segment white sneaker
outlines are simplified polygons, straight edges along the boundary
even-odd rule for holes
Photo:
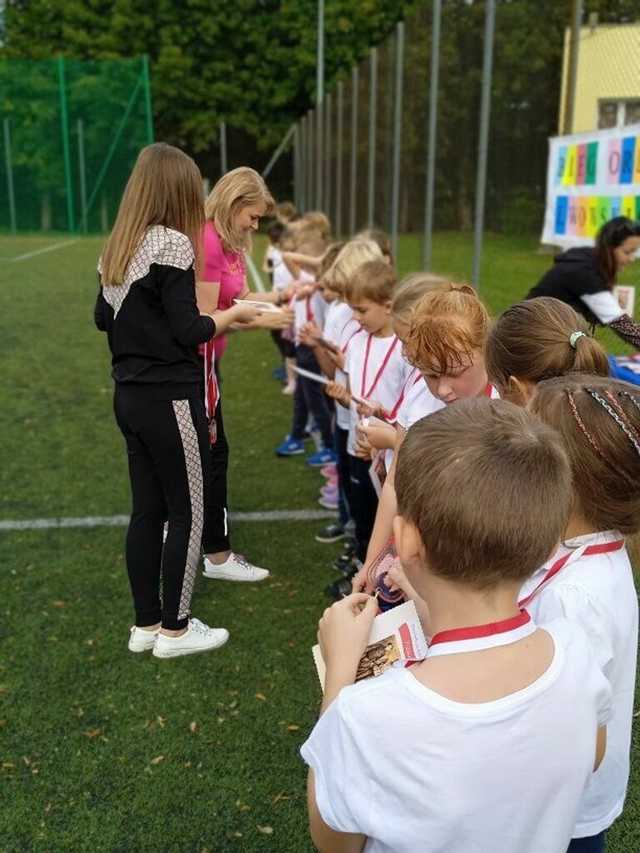
[[[229,638],[229,632],[223,628],[211,628],[199,620],[192,617],[189,621],[187,631],[180,636],[171,637],[158,632],[152,654],[159,658],[169,658],[203,652],[223,646]]]
[[[219,565],[215,564],[205,557],[204,560],[204,576],[209,578],[233,581],[236,582],[258,582],[267,578],[270,574],[268,570],[250,564],[244,556],[232,552],[224,563]]]
[[[130,635],[128,643],[128,647],[131,652],[138,653],[144,652],[153,649],[158,632],[158,628],[152,631],[145,630],[136,626],[132,626],[130,630]]]

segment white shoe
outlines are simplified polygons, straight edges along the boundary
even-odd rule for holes
[[[251,564],[241,555],[232,552],[224,563],[219,565],[215,564],[205,557],[204,560],[204,576],[209,578],[233,581],[236,582],[259,582],[269,577],[269,571]]]
[[[187,631],[179,636],[173,637],[158,633],[153,649],[152,654],[159,658],[169,658],[203,652],[221,647],[229,640],[229,632],[223,628],[211,628],[199,620],[192,617],[189,621]]]
[[[133,625],[130,630],[130,635],[128,643],[128,647],[131,652],[138,653],[144,652],[153,649],[159,629],[149,631]]]
[[[282,392],[283,395],[292,396],[295,394],[296,386],[295,382],[290,382],[285,386],[283,387]]]

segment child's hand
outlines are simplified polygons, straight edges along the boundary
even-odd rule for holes
[[[360,417],[376,417],[384,421],[386,415],[386,411],[380,404],[375,401],[368,401],[365,403],[357,403],[357,411]]]
[[[355,448],[356,452],[356,456],[365,460],[371,460],[372,447],[365,432],[361,428],[360,423],[357,424],[356,431],[356,444]]]
[[[250,323],[258,318],[262,316],[262,310],[255,305],[243,304],[242,299],[232,307],[234,314],[234,322],[241,323]]]
[[[381,423],[377,423],[372,424],[365,421],[360,421],[358,425],[358,430],[361,431],[368,441],[371,447],[378,450],[394,449],[396,441],[396,431],[394,427],[389,424]]]
[[[346,408],[350,407],[351,397],[345,386],[336,382],[328,382],[325,386],[325,393],[330,397],[338,402]]]
[[[400,591],[409,599],[414,599],[419,596],[409,581],[399,559],[400,558],[396,558],[391,567],[386,573],[385,578],[385,582],[391,591]]]
[[[377,600],[365,594],[360,593],[350,595],[325,610],[318,627],[318,639],[327,670],[325,689],[329,688],[331,682],[351,683],[355,680],[358,664],[366,649],[373,621],[378,611]]]
[[[302,326],[299,332],[299,336],[300,342],[309,347],[314,348],[318,346],[318,341],[321,337],[322,334],[320,329],[312,322],[308,322]]]
[[[372,594],[374,590],[374,586],[372,584],[369,577],[369,566],[365,563],[353,578],[352,581],[352,593],[363,593]]]
[[[328,354],[331,359],[334,363],[336,367],[342,370],[345,365],[345,358],[344,354],[340,351],[336,351],[328,350]]]

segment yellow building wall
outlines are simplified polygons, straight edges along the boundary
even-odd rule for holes
[[[640,23],[621,25],[602,25],[581,28],[580,36],[573,126],[569,132],[575,133],[596,130],[598,126],[598,101],[608,99],[619,100],[640,98]],[[559,114],[559,134],[563,132],[570,36],[570,29],[566,29],[565,37],[562,77],[562,90]]]

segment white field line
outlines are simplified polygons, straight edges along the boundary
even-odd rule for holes
[[[129,524],[129,515],[108,516],[70,517],[17,520],[0,520],[0,531],[33,530],[71,528],[121,527]],[[322,510],[278,510],[274,511],[237,512],[229,514],[232,522],[269,522],[292,521],[314,521],[335,518],[335,513]]]
[[[39,255],[57,250],[69,246],[78,242],[77,238],[76,239],[68,240],[61,243],[56,243],[43,248],[8,259],[13,262],[17,262],[30,259]]]

